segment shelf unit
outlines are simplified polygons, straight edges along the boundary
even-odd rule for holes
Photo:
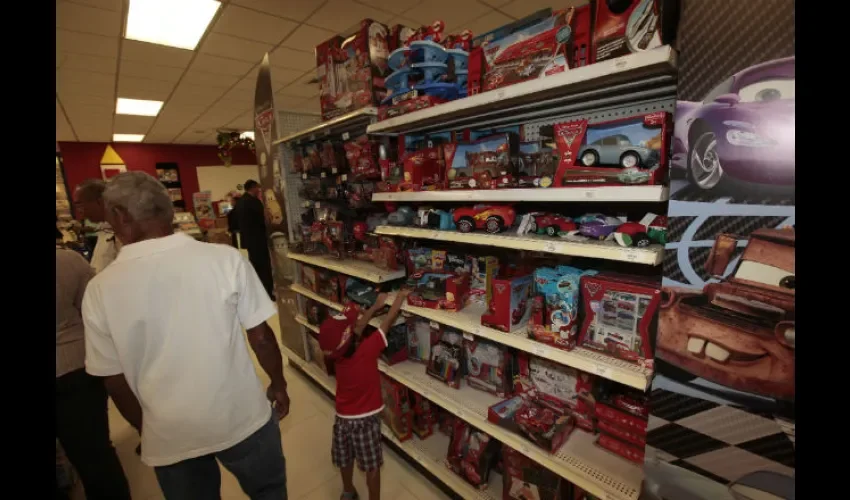
[[[377,234],[384,235],[452,242],[520,250],[536,251],[576,257],[585,257],[652,265],[657,265],[661,263],[663,252],[663,245],[653,245],[643,248],[628,248],[619,246],[615,241],[572,241],[564,238],[534,235],[494,234],[479,231],[467,233],[457,231],[393,226],[378,226],[375,231]]]
[[[404,269],[393,271],[385,270],[368,262],[349,259],[343,260],[328,257],[313,255],[309,255],[291,252],[287,254],[289,258],[303,263],[321,267],[334,271],[375,283],[381,283],[405,277],[406,274]]]
[[[479,490],[471,486],[447,467],[445,463],[445,459],[449,438],[438,432],[421,441],[415,437],[403,442],[398,440],[388,427],[382,424],[382,434],[384,438],[456,493],[465,500],[502,500],[502,477],[498,474],[492,471],[487,489]],[[297,355],[285,347],[282,348],[289,361],[299,367],[304,374],[324,389],[330,396],[336,393],[336,381],[312,363],[301,360]]]
[[[356,133],[362,134],[366,126],[376,120],[377,114],[377,108],[373,107],[365,107],[351,112],[281,138],[273,142],[273,145],[285,144],[290,143],[310,142],[333,135],[352,135]]]
[[[611,186],[607,187],[574,187],[539,189],[450,190],[443,191],[395,192],[373,193],[372,202],[423,202],[432,203],[436,202],[455,203],[484,202],[656,202],[668,201],[669,196],[669,188],[665,186]]]

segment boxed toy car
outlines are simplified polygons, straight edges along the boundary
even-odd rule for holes
[[[427,364],[430,360],[431,346],[439,341],[440,325],[437,323],[415,315],[410,315],[406,320],[407,327],[408,349],[408,358],[409,360]]]
[[[399,441],[404,441],[408,439],[412,436],[412,421],[413,415],[409,392],[409,388],[381,373],[381,389],[384,406],[382,413],[382,419]]]
[[[500,443],[486,434],[472,427],[464,421],[458,420],[455,423],[447,454],[446,462],[450,469],[477,488],[485,488],[488,483],[490,473],[499,455]]]
[[[365,134],[352,140],[345,142],[343,146],[352,179],[380,179],[381,173],[378,156],[379,145],[377,141],[371,140]]]
[[[503,500],[562,500],[564,482],[559,475],[542,466],[511,447],[502,444],[502,454]]]
[[[426,373],[454,388],[459,389],[464,367],[463,357],[462,334],[459,330],[439,324],[440,330],[438,340],[432,344],[429,361],[426,369]]]
[[[463,308],[469,292],[469,274],[466,268],[466,256],[456,254],[442,250],[433,250],[428,248],[420,247],[407,250],[408,274],[407,284],[412,290],[408,297],[408,304],[419,307],[457,311]]]
[[[550,407],[544,406],[530,395],[522,394],[491,406],[488,410],[488,420],[500,426],[527,437],[531,441],[547,451],[554,453],[563,445],[575,426],[575,419],[569,411],[558,411]]]
[[[388,72],[387,60],[389,53],[387,42],[388,28],[384,25],[369,19],[361,21],[359,32],[346,39],[336,36],[316,47],[317,73],[319,84],[322,120],[328,120],[367,106],[376,106],[386,94],[384,79]]]
[[[627,459],[639,464],[644,464],[645,448],[637,447],[603,432],[600,432],[596,442],[600,446]]]
[[[447,189],[494,189],[515,187],[517,175],[514,162],[518,151],[518,139],[516,135],[505,133],[483,138],[472,142],[461,142],[445,144],[443,148],[446,168]]]
[[[543,267],[536,269],[533,276],[534,286],[532,293],[531,312],[528,328],[529,338],[565,350],[571,350],[576,346],[579,321],[578,314],[580,303],[580,277],[586,274],[595,274],[595,271],[585,271],[569,266],[558,266],[553,268]]]
[[[512,382],[514,367],[513,356],[506,346],[480,338],[463,340],[464,358],[466,365],[466,378],[468,386],[502,397],[506,397],[512,393]]]
[[[594,60],[597,62],[651,49],[666,44],[671,44],[675,36],[675,29],[678,22],[679,0],[622,0],[617,2],[605,1],[596,2],[596,7],[593,40]]]
[[[436,407],[430,401],[414,391],[410,391],[413,402],[413,431],[419,439],[424,439],[433,434],[433,429],[436,422]]]
[[[601,273],[594,276],[582,276],[581,281],[582,306],[584,317],[579,337],[579,345],[651,368],[653,367],[654,337],[657,321],[656,315],[661,299],[660,284],[657,279],[611,273]]]
[[[467,305],[473,304],[478,305],[485,306],[489,303],[492,287],[492,280],[497,276],[499,268],[498,258],[494,256],[474,256],[470,255],[468,258],[469,263],[467,267],[470,269],[470,292],[467,301]]]
[[[376,188],[378,192],[394,192],[399,190],[399,186],[404,180],[404,175],[403,164],[397,160],[397,150],[391,145],[380,144],[378,149],[379,157],[379,165],[381,173],[381,181],[376,184]]]
[[[316,268],[312,290],[319,295],[333,302],[341,302],[340,285],[340,279],[338,273],[322,268]]]
[[[668,180],[668,154],[672,129],[671,115],[664,110],[622,119],[589,125],[586,119],[555,124],[553,128],[559,157],[554,186],[560,187],[591,184],[596,185],[661,185]]]
[[[395,324],[386,333],[387,347],[381,352],[381,357],[388,365],[392,365],[404,361],[408,359],[408,345],[407,326],[404,320],[398,318]]]
[[[341,172],[346,164],[345,155],[345,151],[341,144],[327,140],[319,144],[319,152],[321,164],[321,168],[325,175],[333,175]]]
[[[304,303],[304,315],[308,322],[313,325],[318,326],[328,317],[329,313],[328,307],[323,304],[308,298],[305,298]]]
[[[398,191],[422,191],[442,189],[445,169],[442,147],[438,146],[404,153],[401,158],[404,179],[398,186]]]
[[[529,300],[534,276],[528,274],[516,276],[502,276],[493,278],[491,291],[486,312],[481,317],[481,324],[506,332],[510,332],[517,329],[526,327],[531,311]]]
[[[531,142],[522,142],[519,146],[517,187],[522,188],[542,187],[544,188],[552,186],[554,182],[555,171],[557,166],[555,152],[550,148],[544,146],[540,141],[533,141]]]

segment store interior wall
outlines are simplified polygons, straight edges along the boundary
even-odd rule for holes
[[[236,165],[226,166],[222,165],[198,166],[196,170],[199,188],[200,191],[210,191],[212,200],[217,201],[224,199],[229,192],[235,190],[237,185],[243,185],[247,179],[257,179],[259,174],[257,164],[250,164],[248,165]]]
[[[187,210],[192,210],[192,195],[200,190],[197,172],[197,166],[221,164],[217,146],[204,145],[140,144],[132,143],[59,142],[59,147],[62,154],[66,179],[69,189],[73,192],[78,184],[87,179],[101,177],[100,162],[107,145],[111,145],[123,160],[129,171],[138,170],[154,175],[157,162],[173,162],[178,164],[183,197]],[[247,149],[234,148],[231,152],[234,164],[241,165],[255,163],[256,159],[254,153]]]

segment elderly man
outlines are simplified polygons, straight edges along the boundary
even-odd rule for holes
[[[246,249],[249,255],[249,259],[269,296],[274,300],[274,291],[272,267],[267,234],[265,208],[261,200],[262,192],[260,184],[254,180],[247,180],[244,185],[245,192],[238,201],[235,209],[242,248]]]
[[[115,259],[120,248],[120,242],[116,241],[115,235],[112,229],[106,221],[104,212],[103,193],[106,188],[106,183],[98,179],[89,179],[79,184],[76,190],[76,200],[83,213],[84,217],[93,223],[99,224],[96,243],[91,258],[91,265],[98,274]]]
[[[90,282],[83,303],[87,372],[105,378],[106,387],[122,415],[142,432],[142,461],[153,467],[166,499],[219,498],[220,476],[216,458],[235,475],[244,491],[253,499],[286,499],[286,476],[278,420],[290,411],[279,346],[266,320],[277,312],[251,265],[231,246],[202,243],[172,229],[173,207],[167,191],[156,179],[142,172],[125,172],[112,178],[103,194],[106,217],[124,246],[114,262]],[[243,338],[242,327],[247,330],[248,342],[272,383],[264,392]]]

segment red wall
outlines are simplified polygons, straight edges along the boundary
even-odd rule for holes
[[[112,143],[112,147],[124,161],[128,170],[140,170],[155,175],[156,162],[172,162],[178,165],[183,197],[186,202],[186,209],[192,210],[192,195],[199,190],[196,167],[223,164],[217,155],[217,146],[131,143]],[[59,149],[62,155],[65,174],[69,189],[73,193],[79,183],[90,178],[102,178],[100,163],[108,143],[60,142]],[[256,164],[256,157],[246,148],[234,148],[231,152],[233,156],[233,164]]]

